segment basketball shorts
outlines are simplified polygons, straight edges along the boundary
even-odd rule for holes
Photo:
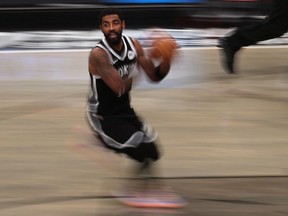
[[[95,134],[102,142],[105,147],[110,149],[118,153],[122,153],[127,154],[131,158],[141,162],[145,160],[145,158],[150,158],[154,160],[158,160],[159,156],[158,148],[155,143],[157,138],[157,134],[149,123],[145,121],[138,116],[137,115],[121,116],[103,117],[96,114],[88,111],[87,116],[88,123]]]

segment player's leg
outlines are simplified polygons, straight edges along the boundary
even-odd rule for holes
[[[238,28],[234,33],[227,37],[228,42],[232,45],[230,46],[240,47],[252,45],[258,43],[258,42],[276,38],[281,36],[285,33],[287,32],[288,28],[288,10],[287,8],[281,9],[277,8],[279,9],[272,11],[270,15],[268,16],[262,21],[256,24],[242,27]]]
[[[97,132],[99,132],[101,139],[106,147],[118,153],[125,154],[133,161],[135,166],[133,168],[130,179],[124,182],[120,189],[114,192],[115,197],[121,202],[127,205],[138,207],[155,207],[178,208],[183,206],[184,204],[183,200],[175,196],[171,199],[171,193],[167,196],[167,192],[161,189],[159,185],[163,186],[163,184],[154,179],[154,164],[160,157],[159,146],[153,141],[157,136],[146,123],[141,122],[137,117],[128,119],[111,119],[102,121],[92,116],[94,119],[92,128],[97,128]],[[139,132],[144,136],[133,136]],[[96,127],[99,122],[102,127]],[[125,141],[123,144],[118,141]],[[104,127],[105,131],[102,131]]]
[[[130,152],[126,151],[126,154],[138,161],[133,169],[132,174],[132,178],[126,182],[125,190],[124,194],[129,196],[122,196],[122,198],[117,198],[124,204],[136,207],[163,208],[179,208],[183,207],[187,204],[186,200],[173,191],[172,188],[165,184],[164,181],[158,178],[156,169],[157,169],[155,162],[160,159],[161,155],[159,150],[159,146],[154,142],[148,143],[141,143],[138,148]]]
[[[135,161],[134,165],[131,171],[132,178],[142,178],[149,179],[154,177],[155,175],[155,162],[160,159],[160,152],[158,147],[156,143],[152,142],[150,143],[142,143],[136,148],[126,148],[121,150],[121,152],[127,155],[127,156]]]
[[[222,48],[221,57],[222,64],[225,70],[229,73],[235,73],[234,63],[234,59],[237,52],[243,47],[253,45],[258,43],[258,42],[267,40],[279,37],[283,35],[288,29],[288,17],[287,0],[285,7],[276,7],[264,20],[250,25],[244,26],[237,28],[233,31],[228,33],[225,37],[219,38],[218,43],[218,47]]]

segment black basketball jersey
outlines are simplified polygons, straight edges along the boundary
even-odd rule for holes
[[[91,112],[96,113],[103,116],[128,115],[135,114],[130,104],[130,93],[128,92],[124,93],[123,95],[119,96],[103,81],[101,77],[89,73],[90,77],[91,85],[90,94],[88,98],[88,111]],[[131,38],[122,35],[122,40],[124,44],[123,49],[121,53],[116,52],[115,50],[111,48],[105,38],[100,41],[96,46],[102,48],[107,52],[109,56],[110,62],[115,68],[118,72],[120,76],[124,79],[134,75],[137,71],[137,55],[136,50]]]

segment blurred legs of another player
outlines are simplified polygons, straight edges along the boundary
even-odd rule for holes
[[[243,47],[253,45],[258,43],[258,42],[280,37],[287,32],[288,28],[288,0],[276,0],[275,9],[263,20],[259,22],[249,25],[240,27],[230,32],[225,36],[218,39],[218,44],[217,46],[221,48],[221,59],[224,70],[231,74],[235,73],[234,59],[238,51]]]

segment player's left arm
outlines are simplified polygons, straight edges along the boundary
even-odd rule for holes
[[[159,65],[155,65],[151,59],[146,56],[145,55],[143,48],[139,42],[138,40],[134,39],[133,40],[137,53],[139,67],[140,65],[150,80],[154,82],[159,82],[166,77],[170,70],[170,59],[166,58],[162,58],[162,60],[160,64]]]

